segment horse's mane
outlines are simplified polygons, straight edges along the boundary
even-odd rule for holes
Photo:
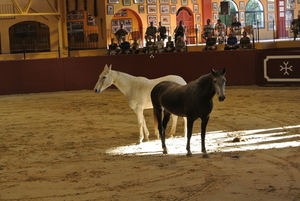
[[[135,78],[143,78],[148,79],[146,77],[140,76],[135,76],[124,72],[113,70],[115,73],[124,75],[128,77]]]
[[[194,80],[194,84],[189,85],[192,86],[194,85],[197,88],[203,92],[200,94],[206,94],[204,93],[208,92],[213,96],[215,93],[215,89],[213,85],[213,76],[210,72],[209,74],[206,74],[200,77],[196,80]],[[198,95],[200,95],[199,93]]]
[[[209,84],[210,86],[211,82],[212,74],[210,73],[208,74],[206,74],[197,79],[196,82],[197,84],[203,86],[203,85],[206,86]]]
[[[118,74],[122,74],[130,77],[134,77],[134,76],[127,73],[115,70],[111,70]]]

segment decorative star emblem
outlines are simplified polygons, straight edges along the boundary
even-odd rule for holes
[[[288,70],[293,71],[292,68],[294,66],[289,66],[288,68],[289,61],[285,62],[283,62],[284,66],[280,65],[280,71],[283,71],[284,69],[284,75],[289,75],[289,74]]]

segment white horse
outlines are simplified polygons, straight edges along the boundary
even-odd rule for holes
[[[185,80],[181,77],[174,75],[170,75],[163,77],[155,79],[148,79],[144,77],[137,77],[121,72],[112,70],[112,65],[108,66],[107,63],[99,77],[99,79],[94,88],[95,93],[100,93],[113,84],[125,95],[129,106],[133,109],[137,116],[140,133],[139,139],[138,143],[141,143],[145,136],[145,140],[148,141],[149,132],[147,128],[145,119],[143,113],[143,109],[149,109],[153,108],[150,95],[151,91],[155,85],[162,81],[173,81],[186,86]],[[172,127],[169,134],[171,137],[176,131],[176,127],[178,116],[172,115]],[[186,135],[186,118],[184,118],[184,131]],[[158,129],[154,127],[156,136],[159,137]]]

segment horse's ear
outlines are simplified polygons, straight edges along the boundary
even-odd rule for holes
[[[226,68],[224,66],[222,73],[222,75],[225,75],[226,71]]]
[[[108,71],[111,70],[112,66],[112,63],[109,67],[106,63],[104,69],[104,70]]]
[[[214,76],[216,73],[216,71],[212,68],[211,67],[211,72]]]

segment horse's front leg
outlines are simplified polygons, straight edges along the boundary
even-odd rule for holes
[[[147,128],[143,113],[143,110],[140,108],[136,109],[135,108],[135,112],[137,116],[139,131],[140,131],[139,140],[137,143],[138,144],[142,143],[144,138],[144,136],[146,141],[148,141],[149,140],[148,135],[149,137],[149,132]]]
[[[201,118],[202,121],[201,126],[201,141],[202,149],[203,157],[205,158],[209,158],[209,154],[208,156],[205,145],[205,144],[206,128],[209,120],[209,116],[208,116],[204,118]]]
[[[193,126],[194,120],[187,118],[187,147],[186,145],[187,155],[189,157],[193,156],[192,155],[190,148],[190,138],[191,140]]]

